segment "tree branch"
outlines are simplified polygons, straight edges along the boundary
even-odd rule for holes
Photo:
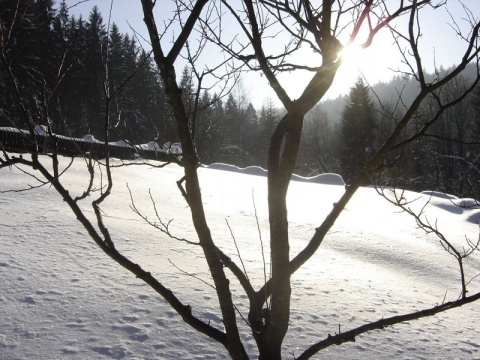
[[[439,313],[459,307],[480,300],[480,292],[473,295],[454,301],[445,303],[426,309],[402,315],[385,318],[372,322],[366,324],[345,332],[334,335],[333,336],[329,334],[326,339],[322,340],[311,346],[296,359],[301,360],[309,359],[320,351],[332,345],[340,345],[347,342],[355,342],[357,336],[373,330],[378,330],[383,329],[386,327],[408,321],[415,320],[435,315]]]

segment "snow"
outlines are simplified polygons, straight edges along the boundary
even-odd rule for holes
[[[176,155],[180,155],[182,154],[182,150],[181,143],[176,143],[170,144],[172,143],[166,143],[165,145],[164,143],[164,148],[168,153]]]
[[[475,199],[469,198],[462,198],[464,199],[460,199],[454,203],[456,204],[456,205],[463,208],[470,209],[477,208],[477,210],[480,206],[479,202]]]
[[[86,135],[81,139],[87,142],[100,142],[100,141],[96,139],[93,135],[90,134]]]
[[[3,281],[0,296],[0,359],[227,359],[224,348],[190,329],[154,291],[116,264],[99,250],[52,187],[45,186],[27,191],[0,193],[0,277]],[[345,331],[369,321],[431,307],[441,302],[455,299],[459,296],[458,275],[455,259],[444,251],[436,239],[417,228],[414,219],[378,195],[374,188],[361,188],[339,218],[315,256],[292,277],[292,308],[290,329],[285,340],[284,358],[299,354],[310,344],[338,331]],[[175,183],[182,177],[182,169],[175,165],[158,168],[144,166],[113,167],[114,185],[112,196],[103,205],[105,220],[118,249],[156,276],[202,319],[222,329],[214,293],[202,255],[197,247],[171,239],[145,224],[130,208],[127,184],[131,190],[137,207],[151,219],[155,216],[149,196],[150,188],[160,216],[165,220],[173,219],[170,229],[179,237],[195,240],[189,211]],[[263,282],[261,246],[256,226],[254,201],[261,229],[265,251],[268,243],[266,196],[266,179],[262,168],[239,169],[225,164],[215,164],[199,170],[207,217],[214,238],[226,253],[238,262],[238,256],[225,218],[232,229],[249,277],[257,289]],[[480,359],[480,306],[475,303],[434,317],[410,322],[360,336],[356,342],[332,347],[315,358],[333,359]],[[327,175],[323,182],[293,181],[290,185],[288,198],[292,255],[304,247],[315,228],[345,190],[337,176]],[[401,193],[412,208],[423,209],[431,221],[438,219],[438,224],[455,244],[465,244],[465,236],[472,240],[477,240],[480,211],[477,207],[458,207],[448,198],[410,192]],[[81,194],[87,186],[88,173],[81,159],[76,159],[62,178],[72,194]],[[0,191],[25,189],[36,180],[14,168],[0,170]],[[239,311],[245,314],[249,302],[236,281],[232,279],[234,298]],[[480,255],[476,254],[464,264],[468,280],[480,273]],[[256,357],[255,345],[246,325],[239,320],[249,355]],[[82,206],[91,220],[94,215],[88,205],[93,199],[92,195]],[[480,290],[480,276],[469,284],[471,292]],[[69,159],[61,158],[62,167],[69,165]]]
[[[135,148],[145,151],[160,151],[161,149],[157,142],[151,141],[145,144],[135,145]]]
[[[40,135],[48,135],[47,128],[46,126],[42,125],[36,125],[34,129],[35,133],[35,134]]]
[[[311,177],[305,177],[294,174],[292,176],[292,180],[296,181],[309,182],[323,184],[334,185],[338,185],[345,186],[345,182],[341,176],[337,174],[325,173],[326,174],[321,174]],[[221,163],[216,163],[209,165],[204,165],[205,168],[235,172],[245,174],[261,176],[267,176],[267,171],[259,166],[250,166],[245,168],[241,168],[233,165]]]
[[[120,141],[113,142],[109,142],[110,146],[111,145],[122,147],[133,147],[125,141],[123,140],[118,140]]]
[[[421,194],[428,195],[428,196],[455,200],[459,198],[454,195],[448,194],[442,192],[434,191],[422,191]]]

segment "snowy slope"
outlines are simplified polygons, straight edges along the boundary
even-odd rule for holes
[[[226,359],[224,348],[190,330],[172,310],[151,290],[100,252],[53,189],[44,187],[24,192],[0,193],[0,359]],[[293,287],[291,327],[285,342],[284,357],[292,358],[310,344],[327,336],[380,318],[433,306],[444,299],[453,300],[459,295],[458,275],[454,259],[444,251],[434,238],[417,229],[413,219],[383,199],[371,188],[361,188],[327,237],[319,251],[292,279]],[[132,166],[114,169],[114,194],[103,207],[107,224],[119,248],[170,287],[184,303],[190,304],[196,314],[221,328],[215,297],[202,256],[197,247],[173,240],[145,224],[130,208],[127,184],[132,191],[137,207],[153,219],[154,214],[148,192],[150,188],[160,215],[165,220],[174,219],[170,228],[177,236],[195,240],[188,209],[174,182],[181,178],[181,169],[173,165],[162,169],[143,166]],[[474,304],[439,316],[397,326],[358,337],[356,343],[331,348],[316,358],[338,359],[480,359],[480,304]],[[268,242],[266,196],[266,178],[256,169],[249,174],[220,166],[199,169],[207,215],[214,238],[234,259],[238,258],[226,219],[232,229],[250,278],[258,288],[263,282],[263,265],[261,247],[255,219],[254,198],[266,252]],[[303,180],[291,182],[288,200],[293,254],[304,246],[320,221],[343,192],[343,186]],[[405,193],[409,199],[416,199],[419,207],[429,201],[426,211],[456,243],[462,243],[465,236],[477,240],[480,210],[453,206],[452,200],[423,194]],[[35,180],[17,170],[2,169],[0,173],[0,191],[20,189],[35,184]],[[78,158],[63,179],[77,195],[84,191],[87,173]],[[248,302],[236,282],[231,281],[239,311],[245,311]],[[478,254],[467,262],[466,268],[470,278],[480,273],[480,258]],[[255,345],[243,323],[249,353],[256,358]],[[480,289],[480,277],[470,283],[472,291]],[[85,207],[90,217],[94,215],[88,207],[89,199]]]

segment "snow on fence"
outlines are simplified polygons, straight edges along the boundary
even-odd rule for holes
[[[28,130],[21,130],[14,128],[0,128],[0,150],[23,153],[28,152],[51,153],[55,153],[66,156],[86,156],[98,159],[105,158],[106,143],[97,140],[92,136],[86,136],[82,139],[63,136],[54,134],[52,137],[44,131],[41,127],[36,127],[33,136]],[[110,157],[122,159],[132,159],[140,157],[153,160],[166,161],[172,160],[172,155],[178,156],[179,154],[173,154],[157,147],[153,147],[137,146],[133,147],[123,142],[107,143]]]

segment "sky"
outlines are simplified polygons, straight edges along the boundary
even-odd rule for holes
[[[35,185],[35,179],[15,168],[5,168],[0,171],[0,320],[0,359],[120,359],[171,360],[178,359],[215,360],[227,358],[224,348],[190,329],[156,293],[101,252],[54,189],[50,185],[21,192],[2,192]],[[434,237],[417,228],[414,219],[380,197],[373,188],[360,188],[327,236],[316,255],[292,277],[292,301],[291,322],[283,350],[286,360],[299,354],[310,344],[342,330],[346,331],[366,322],[434,306],[440,302],[456,299],[459,294],[458,267]],[[151,219],[155,217],[148,188],[157,203],[157,210],[162,219],[173,219],[169,229],[181,238],[195,239],[189,210],[175,182],[182,177],[182,168],[172,164],[162,169],[139,165],[113,168],[113,194],[101,204],[105,223],[119,250],[156,276],[186,304],[191,305],[194,315],[222,329],[215,293],[199,248],[169,238],[146,224],[130,209],[129,185],[137,208]],[[268,265],[268,214],[266,204],[266,177],[259,167],[242,170],[223,163],[198,169],[207,218],[214,240],[234,261],[238,261],[238,254],[225,220],[229,222],[249,278],[257,289],[263,284],[263,267],[252,195],[263,238]],[[392,359],[480,359],[480,306],[478,302],[434,317],[413,321],[357,337],[356,342],[329,348],[320,358],[351,360]],[[291,182],[287,200],[292,254],[298,253],[345,189],[337,176],[323,176]],[[466,246],[464,236],[477,240],[480,209],[454,206],[461,201],[406,191],[405,196],[414,210],[425,206],[426,215],[458,246]],[[71,159],[59,156],[60,168],[71,166],[61,178],[73,195],[81,195],[87,186],[88,172],[82,158]],[[480,290],[480,256],[478,252],[464,264],[471,294]],[[245,314],[248,301],[237,282],[232,280],[233,297],[239,312]],[[258,357],[248,328],[239,317],[239,326],[249,355],[253,359]],[[80,203],[87,217],[94,218],[90,196]],[[42,162],[48,161],[47,156],[39,155]],[[119,165],[121,161],[112,159],[112,164]]]
[[[427,70],[433,72],[435,66],[449,67],[458,63],[465,48],[465,42],[459,38],[452,27],[453,23],[451,17],[456,18],[456,23],[464,32],[467,28],[462,3],[478,18],[480,13],[480,0],[448,0],[447,5],[439,10],[433,12],[427,8],[421,18],[421,33],[420,43],[424,65]],[[331,88],[324,97],[331,100],[342,94],[346,94],[359,76],[365,77],[366,81],[371,84],[389,81],[395,74],[395,70],[405,70],[397,47],[393,44],[393,40],[387,31],[380,31],[370,48],[360,51],[351,51],[352,56],[347,57],[338,72]],[[112,20],[120,27],[122,32],[132,33],[134,29],[140,37],[148,38],[142,15],[140,2],[131,0],[113,0],[111,11]],[[255,106],[260,106],[270,99],[277,103],[276,97],[265,78],[257,74],[243,75],[243,81],[242,85],[247,95]],[[70,9],[70,13],[77,15],[82,14],[86,19],[94,4],[99,7],[105,21],[109,18],[111,0],[88,0],[80,3],[76,0],[67,0],[67,4],[76,5]],[[281,81],[292,98],[298,98],[310,78],[310,74],[295,72],[280,77]],[[171,0],[157,1],[157,23],[161,23],[161,15],[171,13]],[[405,27],[405,23],[401,21],[396,24],[397,28]],[[305,53],[305,58],[309,57],[311,53]],[[159,8],[166,4],[167,8]],[[183,65],[180,65],[179,73]]]

